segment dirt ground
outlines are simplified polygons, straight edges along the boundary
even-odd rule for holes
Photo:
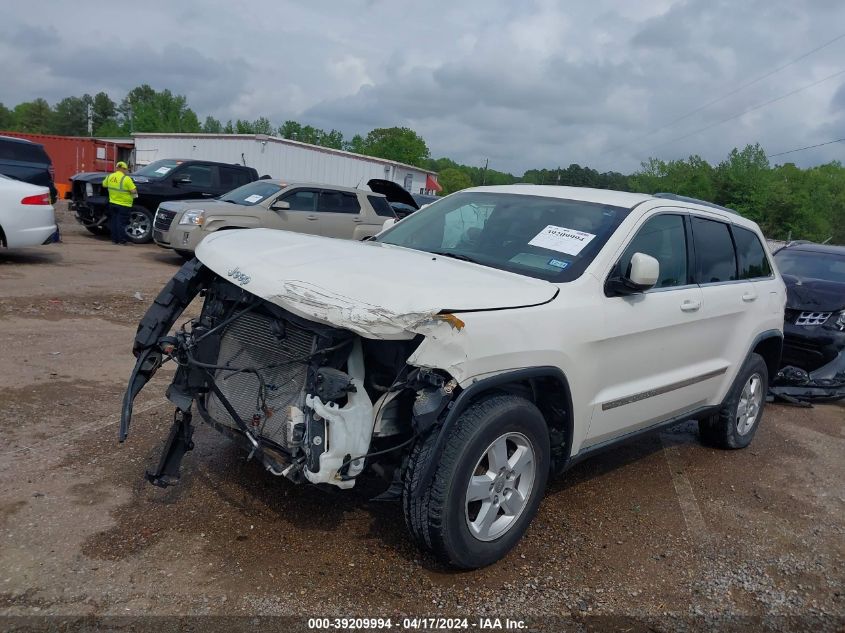
[[[0,252],[0,550],[0,625],[3,629],[51,626],[60,621],[41,616],[299,616],[282,628],[306,627],[304,617],[468,617],[470,628],[485,629],[478,617],[525,618],[530,630],[668,630],[729,627],[782,630],[841,630],[845,622],[845,405],[825,405],[807,409],[770,405],[751,448],[731,453],[702,447],[692,423],[586,461],[550,485],[538,516],[522,542],[504,561],[483,570],[459,574],[439,566],[409,545],[399,503],[371,502],[376,483],[348,492],[328,493],[271,476],[210,428],[198,427],[195,450],[184,459],[181,485],[162,491],[143,482],[144,469],[155,463],[173,414],[163,395],[170,373],[162,370],[139,398],[129,440],[121,446],[116,440],[120,398],[134,361],[130,351],[136,323],[159,288],[176,271],[182,260],[152,245],[119,247],[86,233],[61,209],[64,244]]]

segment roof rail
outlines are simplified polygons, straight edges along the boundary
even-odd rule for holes
[[[685,202],[697,204],[725,211],[733,214],[740,215],[736,210],[716,204],[711,202],[667,192],[661,192],[653,194],[654,197],[659,198]]]

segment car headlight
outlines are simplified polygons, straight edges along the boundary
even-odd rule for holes
[[[180,225],[194,225],[201,226],[204,221],[205,211],[200,209],[190,209],[183,214],[179,222]]]
[[[840,331],[845,331],[845,310],[839,311],[835,324]]]

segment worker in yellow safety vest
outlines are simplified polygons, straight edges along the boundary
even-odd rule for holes
[[[115,171],[104,178],[102,186],[108,190],[109,200],[109,221],[112,243],[122,245],[127,243],[127,226],[129,222],[129,218],[134,199],[138,197],[136,185],[126,173],[128,166],[124,161],[118,161],[115,167]]]

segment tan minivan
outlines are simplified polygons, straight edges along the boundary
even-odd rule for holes
[[[193,251],[205,236],[218,230],[240,228],[269,228],[329,237],[360,240],[380,232],[386,220],[396,218],[395,213],[385,196],[372,191],[319,184],[300,183],[292,184],[270,179],[262,179],[242,186],[216,199],[210,199],[164,202],[158,208],[154,219],[153,239],[160,247],[172,249],[186,258],[193,257]]]

